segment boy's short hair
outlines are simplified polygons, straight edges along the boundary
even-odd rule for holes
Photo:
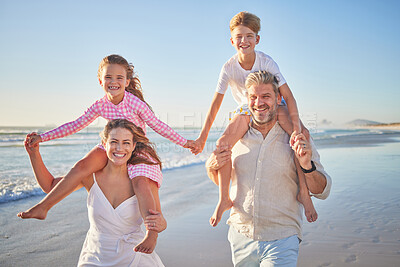
[[[237,14],[231,19],[230,24],[230,31],[232,32],[237,26],[242,25],[249,28],[250,29],[257,34],[259,33],[261,27],[260,22],[260,18],[253,14],[246,11],[242,11]]]

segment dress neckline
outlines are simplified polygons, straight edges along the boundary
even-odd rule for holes
[[[96,185],[104,199],[113,210],[117,210],[118,208],[122,206],[131,199],[134,200],[136,197],[136,195],[134,195],[128,198],[123,201],[118,205],[114,208],[114,207],[107,198],[102,190],[98,184],[95,177],[95,173],[93,173],[93,176],[94,182],[93,186]]]

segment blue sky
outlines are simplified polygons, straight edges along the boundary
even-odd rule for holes
[[[326,120],[338,124],[361,118],[383,122],[400,122],[400,5],[398,1],[326,0],[302,1],[270,1],[264,0],[230,1],[89,1],[22,1],[0,0],[0,80],[0,126],[57,125],[75,119],[92,103],[104,94],[96,78],[98,64],[104,56],[114,53],[120,54],[134,64],[142,83],[145,97],[159,117],[173,126],[200,126],[210,105],[221,67],[236,52],[230,43],[229,21],[236,13],[246,10],[261,17],[260,44],[255,48],[270,55],[278,64],[295,96],[302,119],[322,126],[321,121]],[[229,92],[225,98],[217,120],[217,125],[225,125],[228,112],[237,106]]]

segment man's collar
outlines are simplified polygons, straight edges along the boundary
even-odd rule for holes
[[[263,126],[258,127],[258,126],[255,125],[252,116],[250,122],[249,126],[253,129],[256,130],[261,133],[264,137],[265,138],[271,130],[275,128],[278,123],[279,126],[279,123],[277,119],[274,124],[271,127],[271,124],[265,125],[265,127],[263,130]]]

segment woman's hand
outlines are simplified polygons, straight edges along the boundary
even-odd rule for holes
[[[27,141],[28,146],[32,148],[36,146],[41,142],[42,142],[41,136],[34,132],[32,133],[27,135],[26,141]]]
[[[155,231],[159,233],[163,231],[167,228],[167,223],[165,219],[161,213],[160,212],[149,209],[149,212],[152,214],[145,217],[144,224],[147,230],[150,230]]]
[[[30,145],[33,136],[38,136],[37,133],[34,132],[27,135],[24,141],[24,145],[26,150],[29,155],[33,155],[33,154],[38,152],[39,150],[39,146],[38,142],[32,145]]]

